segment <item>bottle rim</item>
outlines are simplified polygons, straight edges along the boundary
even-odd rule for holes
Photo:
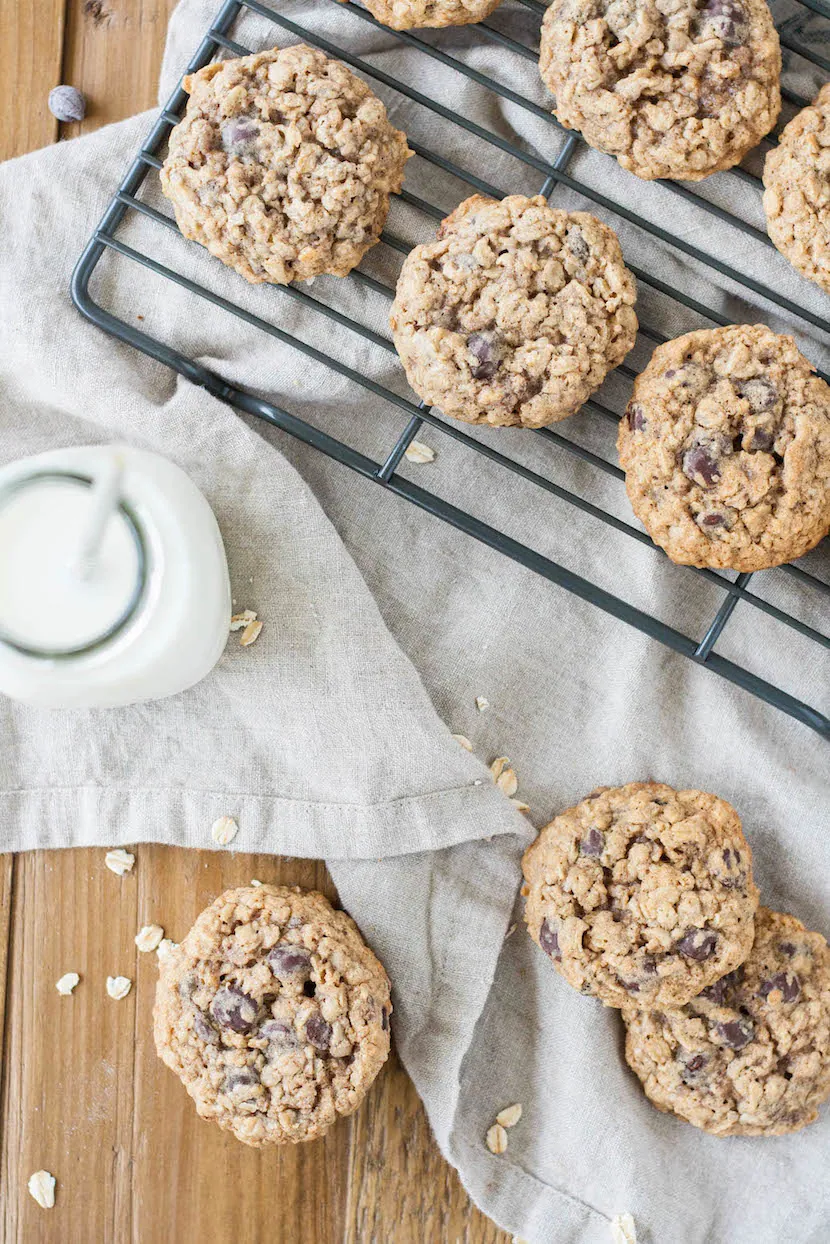
[[[98,651],[122,633],[134,617],[145,596],[149,574],[149,554],[141,523],[133,508],[122,498],[115,506],[125,521],[136,550],[137,558],[136,580],[131,594],[121,614],[104,632],[85,643],[68,648],[47,648],[26,643],[8,632],[0,625],[0,643],[23,655],[43,660],[65,660],[87,655]],[[17,492],[32,484],[46,480],[67,481],[91,488],[95,482],[93,477],[77,472],[52,468],[29,473],[14,480],[0,490],[0,509]]]

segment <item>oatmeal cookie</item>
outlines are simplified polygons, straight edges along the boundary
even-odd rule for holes
[[[765,190],[763,200],[769,235],[775,245],[798,271],[830,293],[830,84],[826,84],[819,92],[812,104],[797,114],[784,129],[777,145],[767,154],[763,174]]]
[[[365,6],[376,19],[392,29],[399,30],[414,28],[434,28],[463,25],[480,22],[496,9],[502,0],[364,0]]]
[[[543,20],[540,57],[541,76],[555,97],[555,115],[564,126],[579,130],[590,145],[614,155],[623,167],[645,179],[659,178],[696,180],[733,166],[772,129],[780,110],[781,47],[765,0],[574,0],[553,0]]]
[[[753,919],[759,895],[752,878],[751,854],[735,810],[719,797],[693,790],[678,791],[657,782],[645,782],[614,788],[601,787],[553,820],[526,852],[523,861],[527,900],[525,917],[531,935],[571,986],[614,1007],[681,1005],[745,960],[753,941]]]
[[[815,1120],[818,1106],[830,1095],[830,951],[824,938],[791,916],[760,907],[757,914],[754,946],[746,962],[681,1008],[654,1012],[622,1011],[627,1028],[626,1057],[654,1105],[662,1111],[671,1112],[702,1129],[718,1135],[773,1136],[795,1131]]]
[[[789,336],[779,336],[763,325],[742,325],[693,332],[658,347],[636,384],[618,435],[618,449],[632,508],[654,541],[678,564],[753,571],[778,565],[807,553],[830,531],[830,387],[818,377]]]
[[[172,203],[183,236],[200,243],[251,282],[287,283],[324,273],[345,276],[378,240],[388,213],[390,194],[401,190],[405,163],[411,154],[404,134],[390,126],[383,103],[349,69],[308,46],[298,45],[213,64],[186,78],[183,86],[190,96],[185,116],[170,134],[168,154],[160,175],[162,189]]]
[[[422,399],[454,417],[470,423],[539,427],[572,415],[630,350],[636,338],[635,282],[624,263],[619,241],[611,229],[588,213],[552,209],[542,197],[509,196],[500,201],[476,195],[461,203],[441,225],[436,241],[415,247],[403,264],[390,317],[394,341],[411,386]]]
[[[340,1117],[356,1110],[389,1054],[390,984],[381,964],[365,944],[354,922],[319,893],[265,885],[229,890],[202,912],[180,945],[161,966],[153,1019],[158,1056],[181,1078],[201,1117],[213,1120],[251,1146],[311,1140],[323,1134]]]

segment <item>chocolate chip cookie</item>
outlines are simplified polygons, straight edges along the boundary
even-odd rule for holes
[[[476,195],[461,203],[441,225],[436,241],[415,247],[403,264],[390,317],[395,344],[411,386],[422,399],[464,422],[536,428],[572,415],[630,350],[636,338],[635,286],[614,231],[590,214],[552,209],[542,197],[509,196],[500,201]]]
[[[815,1120],[818,1106],[830,1095],[830,951],[824,938],[791,916],[760,907],[757,914],[754,946],[746,962],[681,1008],[649,1012],[626,1010],[622,1013],[627,1026],[626,1057],[654,1105],[716,1135],[772,1136],[795,1131]]]
[[[830,293],[830,84],[826,84],[819,92],[812,104],[797,114],[783,130],[777,146],[771,149],[766,158],[763,174],[765,189],[763,200],[769,235],[775,245],[798,271]]]
[[[680,1006],[745,960],[753,941],[753,919],[759,895],[752,878],[751,854],[735,810],[719,797],[693,790],[678,791],[655,781],[614,788],[601,787],[553,820],[526,852],[523,861],[527,900],[525,918],[532,936],[570,985],[610,1006]]]
[[[541,76],[555,97],[555,115],[564,126],[579,130],[590,145],[614,155],[623,167],[641,177],[696,180],[733,166],[772,129],[780,110],[781,57],[778,37],[765,0],[675,0],[671,5],[650,0],[553,0],[543,20],[540,57]]]
[[[202,913],[177,949],[161,966],[153,1018],[158,1055],[181,1078],[201,1117],[213,1120],[250,1146],[311,1140],[323,1134],[340,1116],[352,1113],[359,1105],[389,1053],[390,984],[381,964],[363,941],[354,922],[319,893],[266,885],[227,891]]]
[[[168,154],[160,175],[162,190],[172,202],[180,231],[252,282],[290,283],[324,273],[345,276],[377,241],[389,211],[389,194],[400,191],[406,161],[411,154],[404,134],[390,126],[385,109],[366,84],[342,64],[300,44],[211,65],[185,79],[184,86],[190,97],[184,118],[171,133]]]
[[[792,338],[776,335],[764,325],[743,325],[693,332],[660,346],[634,384],[633,395],[619,429],[618,450],[632,507],[654,541],[677,563],[751,572],[801,557],[830,531],[830,389],[798,350]]]
[[[365,6],[374,17],[388,27],[398,30],[429,27],[433,28],[464,25],[479,22],[495,10],[502,0],[364,0]]]

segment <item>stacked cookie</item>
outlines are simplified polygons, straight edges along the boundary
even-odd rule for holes
[[[821,934],[807,931],[794,917],[758,907],[758,892],[752,878],[751,853],[734,808],[715,796],[650,782],[597,790],[545,827],[523,858],[529,932],[571,986],[620,1010],[626,1029],[626,1058],[655,1106],[717,1135],[775,1135],[797,1130],[816,1119],[817,1107],[830,1093],[830,950]]]

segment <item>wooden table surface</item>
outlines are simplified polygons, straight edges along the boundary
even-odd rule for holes
[[[510,1244],[508,1238],[474,1208],[432,1140],[424,1110],[394,1054],[358,1114],[340,1122],[322,1142],[267,1151],[252,1151],[197,1117],[183,1088],[156,1057],[150,1029],[157,956],[138,953],[132,939],[141,925],[158,922],[175,941],[181,938],[198,912],[224,888],[251,880],[314,886],[334,895],[323,864],[280,857],[233,855],[138,845],[134,872],[120,879],[105,867],[103,848],[0,856],[0,1241],[4,1244],[215,1244],[458,1244]],[[0,7],[0,34],[6,81],[0,124],[0,157],[4,159],[125,117],[153,104],[167,20],[175,0],[6,0]],[[75,84],[88,96],[89,112],[84,124],[59,127],[46,108],[49,89],[60,82]],[[43,1167],[58,1178],[56,1208],[43,1211],[26,1192],[28,1176]],[[133,978],[132,992],[120,1003],[105,995],[105,977],[120,974]],[[82,976],[73,997],[59,997],[54,982],[73,969]]]

